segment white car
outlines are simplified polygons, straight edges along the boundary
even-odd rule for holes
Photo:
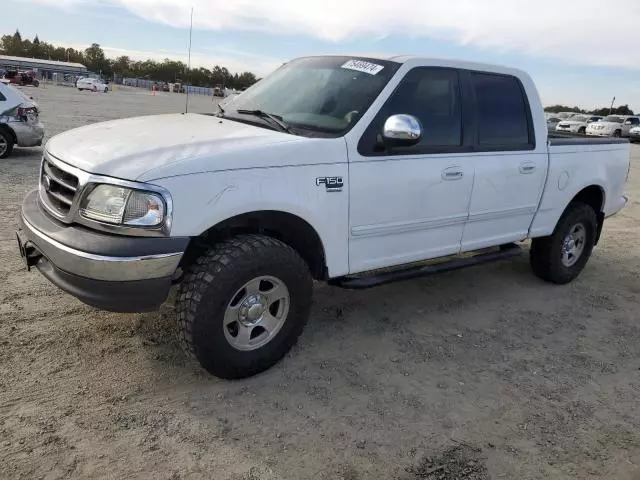
[[[627,137],[629,136],[629,130],[634,127],[640,125],[640,117],[632,116],[611,115],[605,117],[599,121],[588,125],[586,131],[587,135],[600,136]]]
[[[636,127],[634,127],[629,130],[629,139],[631,143],[633,143],[640,142],[640,126]]]
[[[109,90],[109,85],[105,83],[98,79],[92,78],[82,78],[77,81],[76,86],[80,91],[87,90],[95,92],[102,92],[107,93]]]
[[[603,118],[599,116],[585,115],[578,114],[573,116],[572,116],[565,120],[561,120],[556,126],[555,130],[559,131],[582,134],[586,134],[586,129],[589,124],[598,121]]]
[[[225,104],[217,114],[174,114],[131,118],[89,125],[54,136],[45,146],[38,189],[27,195],[22,206],[18,244],[27,266],[34,266],[51,282],[90,305],[111,311],[155,311],[167,298],[172,285],[178,285],[175,314],[182,346],[210,373],[225,378],[246,377],[265,370],[283,358],[299,337],[310,316],[314,279],[349,289],[367,288],[521,255],[520,241],[532,239],[529,255],[533,272],[546,281],[564,285],[579,276],[599,239],[605,219],[625,207],[630,144],[621,138],[549,137],[540,97],[530,76],[519,70],[483,64],[405,56],[384,57],[324,56],[294,59]]]
[[[6,158],[12,153],[14,146],[25,147],[41,146],[44,135],[44,129],[39,119],[39,105],[14,86],[4,82],[0,82],[0,159]]]

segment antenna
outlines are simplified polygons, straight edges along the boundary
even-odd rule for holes
[[[191,9],[190,20],[189,43],[188,57],[187,74],[186,99],[185,109],[185,113],[188,113],[189,95],[190,71],[191,56],[192,40],[193,18],[193,12],[194,10],[192,6]]]

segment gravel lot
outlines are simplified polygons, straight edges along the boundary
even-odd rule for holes
[[[18,256],[14,233],[22,197],[37,184],[40,149],[20,149],[9,159],[0,162],[0,406],[0,478],[307,479],[516,479],[581,478],[640,479],[640,327],[639,323],[640,265],[640,146],[633,146],[628,208],[606,223],[602,240],[583,275],[573,284],[561,287],[545,284],[531,274],[527,257],[357,293],[318,285],[312,318],[297,347],[275,368],[249,380],[226,382],[208,376],[188,361],[174,342],[171,305],[154,314],[114,314],[93,310],[53,287],[36,272],[26,273]],[[182,111],[183,95],[126,91],[96,94],[52,86],[28,90],[40,104],[48,135],[93,122],[142,114]],[[192,111],[213,111],[211,99],[192,95]]]

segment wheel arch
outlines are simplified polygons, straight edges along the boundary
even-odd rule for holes
[[[12,128],[5,124],[0,124],[0,130],[6,131],[11,137],[13,141],[14,145],[18,143],[18,140],[16,134],[13,130]]]
[[[321,280],[328,278],[325,249],[320,236],[314,227],[308,222],[299,216],[288,212],[276,210],[260,210],[235,215],[217,223],[192,239],[183,257],[183,267],[189,264],[205,250],[216,243],[235,235],[252,233],[266,235],[277,239],[291,246],[307,263],[314,279]]]
[[[597,220],[597,230],[595,242],[597,246],[601,234],[604,221],[604,209],[606,198],[606,194],[604,188],[601,186],[596,184],[592,184],[581,189],[571,200],[565,209],[569,208],[569,204],[579,202],[591,206],[596,214]]]

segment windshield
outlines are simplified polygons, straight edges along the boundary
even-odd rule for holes
[[[600,121],[605,122],[622,123],[623,121],[624,120],[620,117],[614,116],[606,116]]]
[[[237,112],[238,110],[255,111],[262,111],[278,117],[292,127],[295,134],[306,135],[320,134],[334,137],[340,136],[347,132],[367,110],[397,70],[400,64],[388,61],[363,59],[354,59],[350,57],[310,57],[298,59],[286,64],[241,94],[221,104],[224,109],[224,117],[257,124],[267,127],[269,122]]]

